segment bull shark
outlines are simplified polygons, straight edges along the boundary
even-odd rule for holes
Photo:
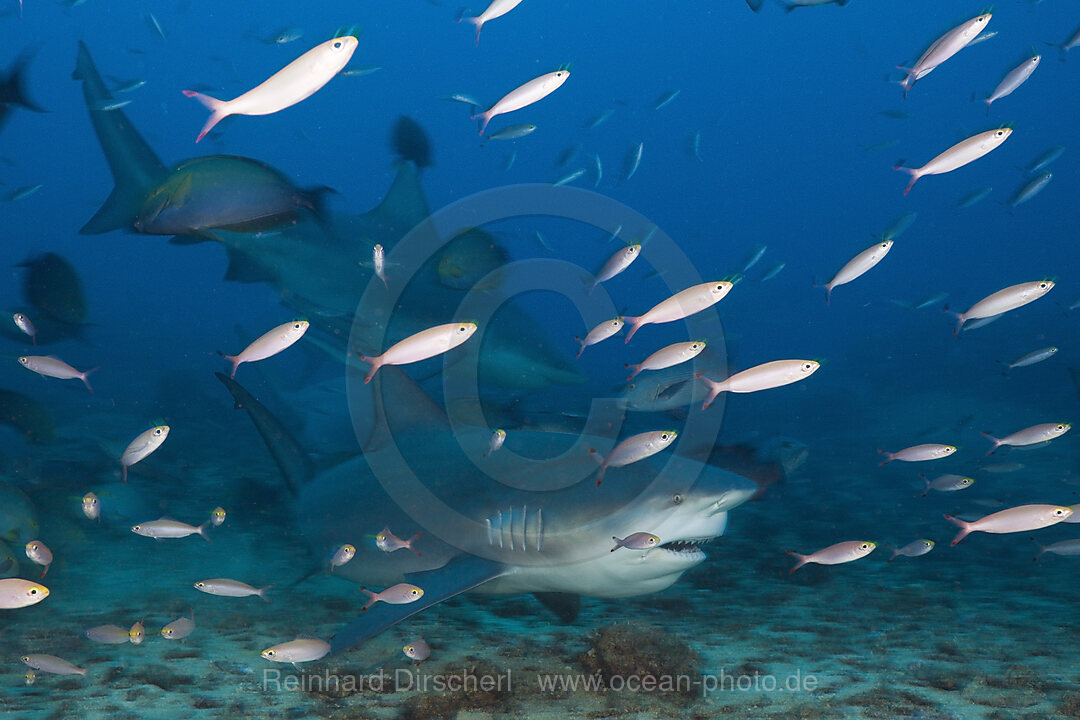
[[[283,303],[333,339],[358,338],[360,354],[378,355],[383,336],[397,340],[436,324],[448,322],[467,292],[447,272],[467,265],[470,276],[481,277],[508,260],[488,234],[468,227],[431,257],[417,260],[392,314],[377,304],[359,305],[373,275],[371,259],[374,246],[381,243],[392,262],[395,244],[431,214],[420,183],[419,164],[429,163],[426,139],[418,140],[419,127],[407,122],[396,140],[401,151],[416,145],[416,152],[400,160],[393,183],[381,203],[364,214],[319,212],[310,192],[291,187],[286,176],[256,160],[231,156],[200,157],[167,168],[121,109],[102,110],[116,106],[85,45],[80,43],[74,78],[80,80],[89,115],[116,184],[106,202],[79,232],[97,234],[118,230],[147,234],[176,233],[173,243],[217,242],[224,246],[229,262],[224,278],[229,281],[268,283],[280,294]],[[499,325],[514,331],[485,333],[485,381],[499,387],[526,388],[582,384],[585,378],[558,352],[538,322],[512,301],[499,310]],[[353,325],[357,315],[368,324],[358,334]],[[248,214],[237,219],[238,210]]]
[[[756,482],[714,466],[675,455],[662,470],[648,461],[622,467],[599,489],[590,479],[598,464],[584,447],[603,440],[583,436],[568,450],[565,435],[525,430],[513,433],[514,448],[484,457],[490,432],[473,428],[453,427],[440,406],[398,368],[383,368],[371,386],[350,386],[352,417],[374,419],[357,427],[364,454],[320,472],[289,432],[243,386],[218,373],[239,407],[250,415],[295,497],[296,523],[316,554],[325,557],[345,541],[356,545],[356,558],[335,570],[335,576],[377,587],[409,582],[425,591],[418,601],[401,605],[378,603],[340,630],[331,641],[332,653],[340,653],[427,608],[464,592],[499,594],[531,593],[567,621],[574,617],[581,596],[619,598],[659,592],[707,558],[700,545],[725,533],[729,511],[748,500],[758,489]],[[419,555],[404,550],[390,553],[379,550],[371,538],[385,527],[404,538],[422,532],[415,546]],[[660,537],[663,545],[646,551],[612,551],[613,537],[648,531]]]

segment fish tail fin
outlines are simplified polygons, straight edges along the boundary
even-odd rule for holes
[[[423,533],[423,531],[419,531],[411,537],[406,541],[405,546],[411,551],[418,557],[422,557],[422,553],[414,548],[413,544]]]
[[[924,474],[920,473],[920,477],[924,480],[925,484],[925,488],[923,492],[919,497],[926,497],[929,492],[931,488],[931,482]]]
[[[210,130],[229,114],[226,108],[227,102],[209,96],[192,90],[182,90],[183,94],[187,97],[196,99],[205,107],[212,111],[196,140],[196,144],[200,141],[207,135]]]
[[[986,453],[987,457],[992,454],[1003,444],[1001,440],[995,437],[984,431],[984,432],[979,433],[984,437],[992,442],[993,446]]]
[[[643,316],[631,317],[627,316],[623,316],[624,325],[630,325],[630,329],[625,339],[624,344],[628,344],[632,337],[642,325],[641,323]]]
[[[609,552],[613,552],[620,548],[625,546],[625,541],[615,536],[612,536],[612,540],[616,543],[615,547],[611,548]]]
[[[914,185],[921,176],[917,169],[909,168],[902,165],[903,160],[899,160],[893,167],[894,170],[905,172],[909,174],[911,178],[903,193],[906,197]]]
[[[493,116],[491,115],[490,110],[480,113],[471,115],[471,119],[479,120],[479,127],[478,134],[482,136],[484,135],[487,126]]]
[[[360,612],[365,612],[373,605],[377,602],[377,594],[369,590],[365,587],[361,586],[361,591],[365,593],[369,596],[368,602],[363,605]]]
[[[626,369],[632,369],[632,372],[626,379],[627,382],[631,381],[634,377],[641,372],[641,364],[625,364]]]
[[[694,377],[705,382],[710,391],[702,406],[702,410],[708,409],[719,393],[723,391],[721,388],[722,383],[711,380],[699,373],[695,373]]]
[[[1038,542],[1038,541],[1034,536],[1029,538],[1040,548],[1040,552],[1036,556],[1031,559],[1033,563],[1037,562],[1041,555],[1047,551],[1047,547]]]
[[[574,340],[580,343],[580,348],[576,356],[579,360],[587,346],[583,340],[575,335]]]
[[[359,359],[363,362],[370,364],[371,368],[369,372],[365,377],[364,382],[366,384],[370,383],[376,373],[382,365],[382,356],[368,357],[370,356],[359,355]]]
[[[880,454],[886,455],[887,459],[879,463],[879,466],[882,466],[894,460],[894,454],[882,449],[878,449],[877,452]]]
[[[943,312],[956,318],[957,322],[954,328],[953,336],[957,338],[965,321],[964,315],[950,310],[947,304],[943,308]]]
[[[458,22],[464,22],[472,24],[475,26],[475,45],[478,46],[481,32],[484,22],[479,16],[473,17],[458,16]]]
[[[125,484],[127,483],[128,466],[126,464],[122,464],[122,483]],[[100,524],[100,514],[98,518]]]
[[[796,565],[789,570],[789,574],[792,574],[805,565],[808,561],[809,557],[808,555],[804,555],[792,550],[785,550],[786,553],[798,559]]]
[[[955,524],[961,529],[951,542],[952,547],[956,545],[971,532],[970,523],[964,521],[949,515],[945,513],[944,518]]]
[[[234,379],[238,367],[240,363],[237,362],[238,356],[228,355],[219,350],[215,351],[224,359],[229,362],[232,366],[230,375],[230,379]]]
[[[80,378],[90,393],[93,395],[94,391],[88,380],[88,376],[99,369],[99,367],[95,367],[86,371],[81,374]]]
[[[985,113],[987,117],[989,116],[990,108],[992,103],[991,99],[988,98],[984,100],[986,107],[986,111]]]
[[[211,526],[212,522],[208,520],[201,525],[197,527],[197,531],[199,535],[203,537],[204,540],[208,542],[213,542],[209,536],[205,531]]]
[[[270,603],[272,601],[264,594],[269,590],[275,586],[272,584],[261,588],[257,591],[257,595],[266,603]]]

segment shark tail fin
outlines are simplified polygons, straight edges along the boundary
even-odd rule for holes
[[[95,132],[101,145],[115,182],[115,187],[104,204],[81,230],[79,234],[99,234],[118,229],[130,228],[138,215],[149,193],[167,177],[168,171],[120,108],[110,111],[103,110],[113,99],[96,68],[85,44],[80,43],[73,78],[82,82],[84,97]]]
[[[0,84],[0,94],[4,99],[4,105],[17,105],[30,111],[43,113],[48,111],[30,100],[26,90],[25,71],[32,57],[32,52],[22,52],[12,66],[7,76]]]

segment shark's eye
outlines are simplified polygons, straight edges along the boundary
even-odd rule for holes
[[[678,505],[682,503],[683,499],[681,494],[676,493],[672,496],[672,500],[673,504]]]

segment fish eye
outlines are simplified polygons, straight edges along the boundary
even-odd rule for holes
[[[30,661],[30,657],[28,656],[24,656],[20,659],[25,663]]]
[[[18,360],[21,364],[25,364],[24,365],[28,363],[28,358],[26,357],[19,357]]]
[[[868,543],[862,543],[860,546],[861,549],[868,549],[872,546]]]
[[[336,50],[341,48],[343,44],[341,41],[336,41],[333,46]]]
[[[204,587],[205,585],[205,583],[200,581],[200,582],[195,583],[195,587],[200,588]]]
[[[671,501],[672,499],[673,504],[678,505],[682,503],[683,499],[681,494],[676,493],[672,496]]]
[[[276,654],[274,650],[267,650],[265,651],[264,651],[263,655],[267,657],[272,657]]]
[[[137,532],[138,531],[141,529],[141,525],[135,525],[137,526],[133,526],[132,530]]]
[[[39,591],[37,587],[33,587],[29,589],[28,593],[30,596],[34,596],[38,594]]]

